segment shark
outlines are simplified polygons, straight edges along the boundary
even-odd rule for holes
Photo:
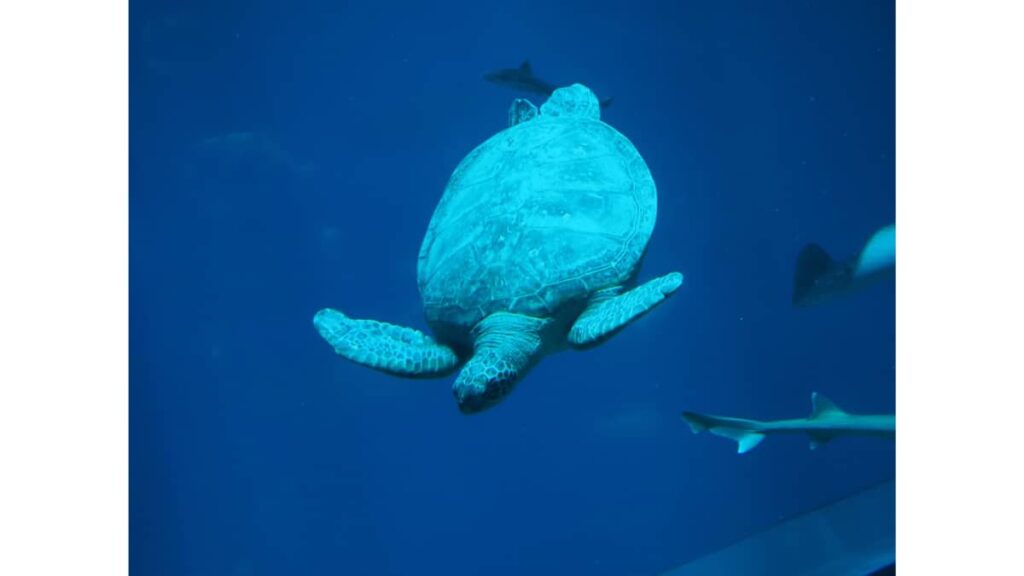
[[[894,275],[896,254],[895,243],[895,224],[889,224],[875,231],[857,255],[845,261],[836,261],[821,246],[812,243],[805,246],[798,255],[793,283],[792,304],[798,307],[805,307],[828,300],[835,296],[855,291],[877,281]]]
[[[763,421],[710,415],[694,412],[684,411],[681,416],[695,434],[705,431],[737,442],[737,453],[742,454],[748,452],[759,445],[768,434],[806,434],[810,439],[810,448],[814,450],[838,436],[866,436],[890,439],[895,439],[895,414],[870,415],[852,414],[844,411],[823,395],[815,392],[811,394],[812,410],[808,418]]]
[[[526,59],[519,67],[495,70],[484,74],[484,79],[495,84],[526,92],[537,94],[547,97],[551,95],[558,86],[551,84],[536,77],[533,73],[531,63]],[[600,101],[600,108],[605,109],[612,103],[612,97]]]

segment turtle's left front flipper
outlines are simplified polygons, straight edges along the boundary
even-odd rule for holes
[[[314,326],[322,337],[334,348],[336,353],[354,362],[377,370],[398,376],[413,378],[442,377],[459,366],[459,359],[453,350],[435,341],[428,336],[414,329],[372,320],[351,319],[335,309],[325,308],[314,316]]]
[[[578,348],[587,348],[602,343],[630,323],[650,311],[678,289],[683,284],[683,275],[676,271],[645,283],[624,293],[605,299],[599,299],[588,306],[572,326],[569,336],[569,341],[572,346]]]

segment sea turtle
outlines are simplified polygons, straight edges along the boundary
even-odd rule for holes
[[[419,252],[418,283],[426,318],[437,340],[417,330],[376,321],[350,318],[335,309],[322,309],[313,317],[316,330],[341,356],[368,367],[402,377],[442,377],[462,368],[452,390],[462,413],[477,413],[499,403],[545,354],[569,348],[583,349],[599,344],[658,305],[681,286],[684,277],[677,271],[636,286],[635,280],[656,220],[656,187],[647,166],[630,141],[600,119],[599,102],[589,88],[576,84],[556,90],[539,110],[526,99],[515,99],[509,111],[509,127],[480,144],[457,166],[434,213]]]

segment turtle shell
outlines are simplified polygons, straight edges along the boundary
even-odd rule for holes
[[[596,116],[549,113],[546,104],[539,115],[499,132],[474,149],[456,168],[432,217],[418,256],[418,284],[429,323],[467,331],[492,312],[506,311],[551,318],[566,306],[581,305],[593,291],[627,282],[634,275],[654,228],[657,208],[656,187],[647,165],[628,139]],[[598,102],[589,91],[594,111]]]

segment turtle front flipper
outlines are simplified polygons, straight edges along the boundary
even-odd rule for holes
[[[630,323],[650,311],[678,289],[683,284],[683,276],[676,271],[645,283],[624,293],[605,298],[595,298],[574,323],[569,334],[569,341],[572,346],[578,348],[589,348],[605,341]]]
[[[353,319],[336,310],[327,308],[319,311],[314,318],[314,325],[318,332],[335,350],[337,354],[359,364],[394,375],[413,378],[440,377],[454,370],[459,365],[459,358],[453,350],[435,341],[428,336],[414,329],[372,320]]]

